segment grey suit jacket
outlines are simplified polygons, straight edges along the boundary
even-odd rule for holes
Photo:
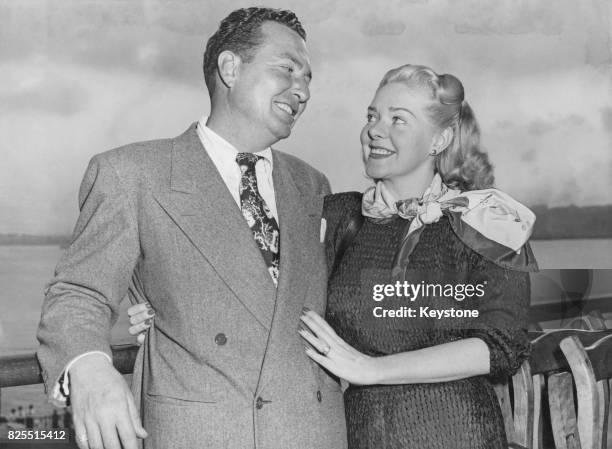
[[[71,244],[56,268],[55,276],[47,287],[38,337],[41,344],[38,353],[48,390],[70,358],[86,351],[99,350],[109,353],[109,330],[116,317],[120,302],[129,290],[133,297],[148,298],[156,311],[155,323],[137,361],[133,385],[141,404],[145,428],[149,434],[144,446],[152,448],[318,448],[341,449],[347,446],[341,388],[307,357],[297,330],[303,305],[323,314],[326,295],[326,269],[320,231],[323,196],[329,192],[327,178],[297,158],[273,150],[273,177],[281,231],[280,282],[276,290],[244,218],[203,147],[193,125],[178,138],[132,144],[93,157],[79,191],[80,213]]]

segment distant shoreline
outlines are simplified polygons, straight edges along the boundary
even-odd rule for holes
[[[573,205],[562,207],[558,207],[550,208],[544,205],[531,206],[531,208],[536,216],[536,221],[533,234],[530,238],[533,240],[583,239],[594,239],[598,238],[607,239],[612,238],[612,205],[578,207]]]
[[[30,242],[26,243],[18,242],[0,242],[0,246],[52,246],[50,247],[58,246],[62,248],[66,248],[69,244],[51,243],[42,243]]]
[[[39,235],[17,234],[0,234],[0,246],[54,246],[67,247],[71,241],[71,236],[65,235]]]
[[[612,239],[612,205],[578,207],[573,205],[549,208],[545,205],[535,205],[531,207],[536,216],[536,221],[531,240],[564,240],[587,239]],[[14,233],[0,233],[0,246],[17,245],[57,245],[64,248],[71,243],[71,235],[41,235]]]

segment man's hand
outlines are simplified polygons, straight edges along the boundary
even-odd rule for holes
[[[147,434],[142,425],[131,391],[122,376],[102,354],[92,354],[77,361],[69,370],[70,390],[70,398],[73,411],[74,426],[78,445],[80,449],[137,449],[137,438],[145,438]]]

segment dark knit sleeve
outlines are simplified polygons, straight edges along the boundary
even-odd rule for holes
[[[530,303],[530,282],[529,273],[503,268],[481,257],[478,265],[469,278],[472,285],[484,284],[484,295],[479,300],[479,317],[472,328],[467,331],[467,337],[474,337],[482,339],[488,346],[490,351],[490,377],[494,380],[502,380],[514,374],[530,353],[531,347],[527,332],[529,307]]]
[[[328,270],[333,267],[337,248],[347,227],[351,217],[356,213],[360,213],[362,193],[358,192],[345,192],[341,193],[328,195],[325,197],[323,209],[323,217],[326,221],[325,246]]]

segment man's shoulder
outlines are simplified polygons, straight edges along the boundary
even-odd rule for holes
[[[107,161],[113,165],[124,166],[134,165],[141,166],[144,162],[149,163],[163,157],[171,151],[174,139],[170,138],[165,139],[157,139],[153,140],[136,142],[117,147],[95,155],[95,159]]]
[[[119,171],[134,170],[140,171],[154,168],[160,166],[165,166],[169,163],[173,147],[178,144],[191,132],[195,132],[192,125],[189,129],[182,134],[176,137],[149,140],[130,143],[95,155],[92,159],[106,162],[114,167]]]
[[[301,159],[293,155],[277,150],[273,150],[279,161],[290,170],[293,176],[298,182],[320,184],[328,185],[327,177],[320,171]]]
[[[273,151],[279,159],[293,168],[302,171],[315,175],[323,175],[320,171],[301,159],[295,156],[279,150],[273,150]]]

